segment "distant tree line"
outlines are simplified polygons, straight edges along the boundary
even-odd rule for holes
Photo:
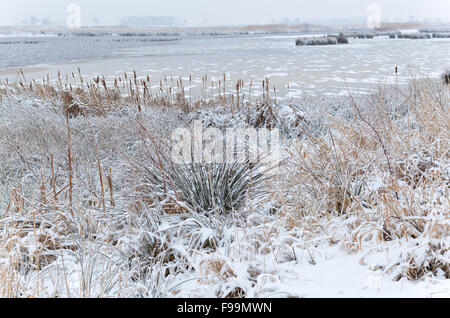
[[[184,25],[188,22],[179,18],[168,16],[133,16],[129,17],[125,17],[120,20],[120,25],[127,26],[167,26]]]

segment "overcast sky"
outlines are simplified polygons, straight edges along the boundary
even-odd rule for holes
[[[208,24],[220,25],[233,24],[255,24],[266,23],[283,18],[299,18],[303,21],[326,18],[338,18],[367,16],[367,6],[373,3],[379,5],[383,20],[405,20],[412,16],[422,19],[426,18],[450,20],[450,0],[288,0],[147,0],[0,0],[0,25],[13,25],[30,16],[35,16],[40,19],[47,17],[54,21],[65,21],[67,15],[66,8],[70,3],[76,3],[81,7],[82,25],[92,25],[94,18],[98,18],[101,24],[108,25],[117,24],[123,16],[172,16],[187,19],[189,25],[203,24],[206,20]]]

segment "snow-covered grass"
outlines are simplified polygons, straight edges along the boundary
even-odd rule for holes
[[[45,84],[6,83],[0,90],[0,278],[0,296],[7,297],[402,297],[446,297],[450,296],[449,203],[450,162],[449,153],[449,88],[439,83],[412,80],[408,88],[384,87],[375,95],[345,97],[289,103],[271,98],[268,90],[259,100],[245,100],[238,83],[236,92],[192,101],[184,95],[183,83],[153,93],[135,78],[120,82],[113,88],[103,87],[100,78],[91,84],[83,82],[78,89],[59,84],[55,87]],[[175,166],[167,158],[170,133],[176,128],[189,126],[193,120],[202,120],[206,127],[255,127],[280,128],[284,161],[276,173],[256,184],[248,178],[259,170],[252,166]],[[225,182],[226,178],[204,179],[212,175],[234,175],[240,184]]]

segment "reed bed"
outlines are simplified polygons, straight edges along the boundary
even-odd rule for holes
[[[439,82],[412,80],[408,88],[384,87],[375,95],[335,98],[325,108],[322,101],[291,103],[275,99],[268,79],[262,83],[261,96],[253,99],[241,80],[232,85],[226,77],[210,89],[208,79],[204,78],[203,95],[191,99],[182,79],[161,81],[159,90],[151,89],[152,79],[126,75],[109,84],[104,78],[84,79],[80,73],[70,75],[79,82],[71,85],[68,77],[59,76],[56,84],[47,80],[27,82],[21,73],[17,81],[1,83],[0,97],[0,297],[242,297],[303,296],[305,291],[294,284],[305,267],[327,263],[322,251],[333,248],[358,257],[361,266],[375,266],[388,280],[442,281],[449,278],[449,140],[450,87]],[[261,177],[258,166],[175,166],[167,159],[169,134],[176,128],[189,126],[193,120],[202,120],[205,127],[260,127],[281,129],[284,160],[280,169],[268,179]]]
[[[289,151],[292,155],[290,177],[286,183],[286,196],[283,201],[290,212],[301,216],[296,221],[313,229],[318,217],[329,219],[334,215],[340,216],[340,224],[331,230],[331,238],[352,253],[363,251],[377,251],[380,242],[387,244],[394,242],[404,246],[391,261],[375,265],[386,274],[390,273],[395,281],[404,278],[415,280],[431,275],[437,275],[446,279],[450,278],[449,255],[449,176],[448,172],[449,158],[449,96],[447,87],[418,84],[414,80],[407,92],[397,93],[381,90],[379,94],[368,99],[364,108],[350,96],[348,116],[354,120],[331,117],[328,131],[318,136],[305,132],[305,137],[297,141]],[[338,231],[341,225],[347,231]],[[366,263],[363,256],[361,263]]]

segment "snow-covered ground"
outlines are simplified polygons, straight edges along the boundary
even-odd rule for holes
[[[150,97],[137,88],[140,99],[124,98],[120,88],[103,88],[100,84],[81,89],[66,90],[41,84],[21,85],[7,84],[0,89],[0,257],[0,295],[6,297],[385,297],[449,297],[450,209],[448,186],[450,168],[448,123],[449,89],[440,83],[414,81],[408,89],[385,87],[375,95],[305,99],[297,104],[266,97],[244,101],[231,93],[225,97],[189,102],[180,95],[169,98],[166,92]],[[284,164],[268,179],[257,179],[262,166],[244,165],[219,167],[212,165],[178,166],[169,161],[171,134],[178,127],[190,128],[197,119],[207,128],[279,128]],[[236,182],[226,183],[226,179],[212,176],[232,176]]]

